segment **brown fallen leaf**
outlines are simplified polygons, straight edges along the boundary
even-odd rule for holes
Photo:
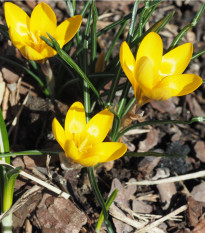
[[[137,213],[151,213],[153,210],[152,206],[148,204],[147,204],[143,201],[142,201],[135,199],[134,201],[133,199],[132,207],[133,211]]]
[[[3,67],[1,71],[2,71],[3,77],[5,81],[6,79],[6,82],[11,84],[12,83],[16,83],[19,78],[19,75],[18,75],[10,70],[4,67]]]
[[[197,102],[196,98],[192,97],[191,95],[187,95],[186,97],[186,101],[187,101],[191,112],[193,116],[198,116],[205,117],[205,113],[202,109],[198,102]]]
[[[152,172],[153,170],[158,164],[161,158],[162,157],[148,156],[144,158],[139,162],[138,166],[138,170],[142,172],[145,176],[149,176]]]
[[[134,184],[132,185],[128,185],[125,190],[125,195],[126,193],[127,200],[131,200],[136,197],[134,195],[137,190],[137,186]],[[133,183],[137,181],[136,180],[135,178],[130,178],[128,182],[132,183],[133,181]]]
[[[188,199],[188,207],[186,217],[187,215],[189,225],[193,227],[197,226],[199,223],[199,218],[201,217],[202,213],[202,207],[205,207],[205,203],[197,201],[191,196],[189,196]]]
[[[166,113],[165,112],[172,114],[176,114],[176,107],[174,102],[174,98],[170,98],[172,99],[169,99],[165,101],[156,101],[152,100],[150,103],[153,108],[156,109],[162,113]]]
[[[147,133],[147,135],[146,139],[140,142],[139,145],[138,152],[146,152],[148,151],[156,145],[157,145],[158,141],[158,138],[160,130],[158,129],[152,129],[151,131]]]
[[[169,208],[171,201],[173,197],[177,192],[176,187],[174,183],[163,183],[165,184],[161,184],[157,185],[157,188],[160,194],[161,201],[165,204],[164,205],[162,208],[165,210]]]
[[[109,195],[117,188],[118,189],[118,193],[113,204],[110,207],[110,211],[112,211],[117,212],[126,216],[122,210],[117,207],[114,203],[120,204],[122,206],[126,208],[129,208],[128,201],[125,188],[123,186],[119,180],[115,178],[112,183],[111,189]],[[132,232],[133,230],[134,229],[130,226],[122,222],[117,219],[113,218],[113,222],[116,229],[116,233],[128,232]]]
[[[199,142],[198,140],[194,147],[195,153],[196,151],[196,156],[200,161],[205,162],[205,145],[204,141],[199,140]]]
[[[67,200],[63,198],[58,197],[54,197],[47,194],[45,199],[44,197],[44,205],[41,201],[41,204],[38,209],[36,213],[37,218],[41,228],[41,232],[44,233],[51,232],[60,233],[67,233],[71,232],[76,233],[80,232],[81,227],[87,222],[87,218],[84,213],[75,206],[69,199]]]
[[[36,192],[31,198],[27,199],[25,203],[19,209],[14,212],[13,217],[13,228],[16,229],[20,229],[23,225],[25,221],[25,220],[36,208],[42,198],[42,194],[40,192]]]
[[[118,9],[122,10],[124,14],[128,14],[130,12],[129,5],[129,4],[133,4],[133,1],[129,0],[127,1],[97,1],[96,4],[97,8],[102,10],[106,10],[107,11],[109,9],[115,10],[113,9]]]
[[[202,183],[194,187],[192,191],[191,190],[191,195],[196,201],[203,202],[205,203],[205,183]]]
[[[192,232],[193,233],[205,233],[205,219],[203,215],[203,219],[200,219],[200,221],[195,227]]]

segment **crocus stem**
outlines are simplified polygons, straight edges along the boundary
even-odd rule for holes
[[[52,98],[53,97],[54,97],[55,80],[55,78],[51,68],[50,65],[49,61],[47,60],[45,63],[41,64],[41,69],[42,71],[46,77],[47,88]]]
[[[113,229],[112,228],[111,224],[108,218],[109,218],[108,212],[107,212],[105,203],[100,192],[96,179],[95,175],[94,174],[94,169],[93,167],[89,167],[87,168],[88,172],[88,175],[90,183],[92,187],[92,189],[97,199],[97,200],[101,207],[103,211],[104,218],[104,222],[106,226],[108,233],[114,233]]]
[[[2,222],[2,231],[0,232],[5,233],[12,233],[12,213],[11,213],[5,217],[2,221],[1,224]]]

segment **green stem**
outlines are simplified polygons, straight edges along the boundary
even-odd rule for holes
[[[106,209],[106,206],[103,199],[97,184],[96,179],[94,173],[94,168],[92,167],[87,167],[88,175],[92,189],[99,203],[103,210],[103,213],[105,218],[105,222],[107,229],[109,233],[114,233],[114,232],[108,219],[109,217],[108,213]],[[90,21],[93,15],[92,33],[91,37],[92,41],[91,42],[92,46],[91,55],[91,68],[93,71],[94,67],[94,62],[96,57],[97,41],[96,32],[97,14],[97,10],[95,6],[95,1],[90,13],[88,22],[89,21]],[[89,119],[90,107],[90,97],[89,88],[87,80],[84,80],[84,105],[86,113],[86,121],[88,122],[90,118]],[[84,64],[84,72],[87,73],[87,58],[88,40],[87,40],[89,33],[89,27],[89,23],[86,25],[85,36],[83,51],[84,60],[86,59],[83,64]],[[93,9],[93,13],[92,15],[92,11]]]
[[[87,23],[85,29],[85,37],[83,41],[83,53],[82,65],[84,73],[87,75],[88,59],[88,42],[90,27],[93,14],[92,10],[91,8],[88,18]],[[85,79],[83,83],[84,93],[84,104],[86,115],[86,122],[88,122],[90,118],[90,89],[88,84],[86,80]]]
[[[108,211],[116,196],[117,196],[118,190],[119,189],[115,189],[111,194],[106,201],[105,206],[106,204],[106,210]],[[96,228],[96,233],[100,233],[100,229],[103,222],[104,218],[103,212],[101,210],[100,216],[98,220],[98,222]]]
[[[47,33],[50,39],[50,40],[47,38],[43,36],[39,37],[43,40],[50,46],[55,49],[58,53],[58,54],[65,62],[67,64],[73,68],[86,82],[87,80],[87,82],[89,86],[97,97],[101,105],[104,106],[104,104],[101,98],[99,93],[91,82],[82,70],[74,61],[65,51],[60,48],[60,46],[54,37],[53,37],[48,33]]]
[[[117,113],[116,112],[120,119],[123,113],[124,108],[127,101],[127,98],[130,87],[130,83],[129,80],[127,80],[121,96],[118,104]],[[128,43],[128,45],[133,37],[136,20],[138,9],[138,5],[140,2],[140,0],[136,0],[134,5],[131,19],[130,28],[129,28],[127,40]],[[120,121],[115,117],[113,124],[112,132],[111,133],[112,141],[116,141],[115,138],[120,126]],[[121,75],[121,67],[119,70]],[[116,85],[115,90],[116,92],[117,87]]]
[[[93,1],[92,5],[92,9],[91,9],[93,13],[92,16],[93,14],[93,20],[91,30],[91,71],[95,71],[95,62],[97,54],[97,23],[98,15],[95,1]]]
[[[197,53],[192,56],[191,61],[192,61],[205,53],[205,49]]]
[[[108,106],[112,105],[113,100],[115,96],[116,90],[118,86],[118,85],[121,75],[122,70],[119,64],[117,71],[115,79],[113,81],[110,89],[111,91],[109,94],[108,98],[107,99],[107,104]]]
[[[106,206],[103,199],[99,189],[97,183],[94,173],[94,169],[93,167],[89,167],[87,168],[88,174],[88,175],[90,182],[91,186],[96,197],[103,211],[104,219],[104,220],[108,233],[114,233],[113,229],[112,228],[111,224],[108,218],[109,218],[108,211],[107,213]]]
[[[150,151],[146,152],[126,152],[125,156],[126,154],[126,156],[139,157],[153,156],[158,157],[175,157],[173,156],[178,157],[183,157],[187,156],[184,154],[168,153],[164,152],[162,153]]]
[[[117,33],[111,44],[105,57],[105,58],[106,63],[109,59],[111,55],[115,45],[123,31],[127,23],[127,21],[125,21],[122,25],[118,32]]]
[[[90,81],[85,74],[75,62],[62,50],[60,52],[58,51],[59,52],[59,56],[68,64],[75,69],[75,70],[87,83],[93,91],[97,97],[100,103],[100,104],[104,106],[104,104],[98,92],[94,86]]]
[[[193,117],[190,121],[178,120],[163,120],[153,121],[149,121],[138,123],[136,123],[120,131],[116,137],[116,141],[118,141],[120,137],[124,135],[127,132],[132,129],[139,127],[151,125],[155,125],[168,124],[191,124],[195,122],[205,122],[205,117]]]
[[[29,150],[27,151],[22,151],[18,152],[6,153],[7,152],[3,153],[0,153],[0,158],[2,158],[14,156],[32,155],[41,155],[48,154],[59,155],[60,151],[56,151],[40,150]],[[9,163],[6,161],[5,161],[5,162]]]
[[[121,118],[125,116],[129,111],[131,107],[132,107],[136,100],[135,101],[135,97],[132,97],[129,101],[128,103],[124,109],[123,114],[122,112]]]
[[[196,26],[200,19],[205,9],[205,4],[204,2],[195,16],[192,22],[186,26],[181,30],[173,41],[172,43],[167,51],[168,52],[177,46],[181,40],[188,30],[192,29],[191,28]]]

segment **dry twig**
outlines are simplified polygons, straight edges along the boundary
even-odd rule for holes
[[[205,175],[205,171],[201,171],[197,172],[188,174],[175,177],[172,177],[164,179],[156,180],[157,181],[148,180],[133,182],[129,182],[125,184],[128,185],[141,185],[139,186],[148,185],[146,186],[151,185],[155,185],[159,184],[168,183],[178,182],[184,180],[196,179],[197,178],[204,177]]]
[[[159,219],[143,228],[139,230],[135,231],[135,233],[145,233],[154,228],[158,226],[167,220],[170,220],[170,218],[177,217],[175,216],[182,212],[186,210],[188,206],[186,205],[184,205],[179,208],[175,210],[169,214]]]
[[[19,174],[31,180],[32,180],[38,184],[46,188],[62,197],[66,199],[67,199],[71,196],[69,194],[64,192],[57,188],[52,185],[48,184],[48,183],[37,178],[23,171],[22,170]],[[15,168],[15,167],[5,162],[1,161],[0,160],[0,165],[6,166],[10,168]]]

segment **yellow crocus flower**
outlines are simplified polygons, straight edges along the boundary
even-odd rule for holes
[[[77,163],[87,167],[94,166],[99,163],[109,162],[117,159],[121,157],[126,152],[127,148],[125,144],[118,142],[103,142],[109,131],[113,121],[113,113],[106,109],[98,113],[86,124],[85,111],[84,106],[79,102],[75,102],[69,109],[66,116],[65,123],[65,130],[59,123],[55,117],[52,123],[52,130],[55,137],[58,142],[65,152],[66,157],[74,163]]]
[[[182,96],[190,93],[197,89],[202,83],[202,79],[198,75],[192,74],[182,74],[188,65],[192,56],[193,50],[193,45],[190,43],[188,43],[181,45],[167,53],[163,57],[163,45],[161,37],[155,32],[151,32],[145,36],[140,45],[135,59],[127,43],[123,42],[120,49],[120,61],[122,68],[132,85],[138,105],[141,106],[151,100],[166,100],[173,96]]]
[[[40,3],[34,8],[30,17],[20,8],[14,4],[10,2],[6,2],[4,6],[5,10],[5,17],[9,30],[10,38],[15,47],[19,49],[21,53],[26,59],[36,61],[43,63],[46,59],[55,55],[56,51],[46,44],[40,37],[41,36],[48,37],[47,33],[48,33],[57,40],[61,48],[69,41],[74,37],[80,26],[82,21],[82,15],[77,15],[67,19],[58,26],[56,16],[50,6],[44,3]]]

